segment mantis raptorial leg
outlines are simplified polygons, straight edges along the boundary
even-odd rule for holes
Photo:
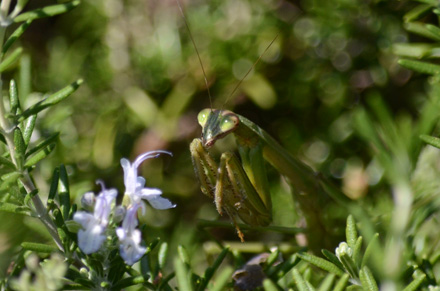
[[[214,200],[218,211],[222,216],[225,212],[233,221],[241,240],[244,241],[244,237],[238,226],[236,218],[238,217],[243,221],[251,225],[262,226],[266,226],[271,222],[270,199],[265,202],[261,199],[242,167],[239,160],[230,152],[226,152],[222,154],[219,165],[216,163],[205,149],[203,143],[200,139],[195,139],[191,144],[190,148],[192,155],[193,163],[201,185],[202,192]]]

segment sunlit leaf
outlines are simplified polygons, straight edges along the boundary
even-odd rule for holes
[[[425,62],[414,60],[404,59],[402,59],[398,61],[400,65],[409,69],[413,70],[417,72],[428,74],[435,75],[440,73],[440,66],[438,65],[433,64]]]
[[[364,290],[371,291],[379,291],[376,281],[373,276],[371,272],[367,266],[364,266],[360,271],[360,279],[364,288]]]
[[[32,115],[26,119],[24,123],[24,127],[23,136],[26,146],[26,148],[29,144],[33,131],[34,130],[37,117],[37,115]]]
[[[336,265],[328,261],[313,255],[306,253],[298,253],[297,255],[303,260],[308,262],[318,267],[331,273],[333,273],[339,276],[341,276],[345,273],[343,271],[339,269]]]
[[[413,291],[418,290],[419,286],[426,280],[426,276],[424,273],[413,280],[408,286],[403,289],[403,291]]]
[[[23,138],[20,128],[16,127],[14,130],[14,153],[13,153],[15,160],[16,165],[19,170],[23,169],[23,164],[25,155],[26,145]]]
[[[51,135],[34,147],[30,149],[26,152],[26,157],[28,157],[32,155],[37,153],[42,150],[49,145],[55,142],[59,135],[59,133],[55,133]]]
[[[355,244],[358,237],[356,225],[355,221],[352,215],[349,215],[347,218],[346,229],[346,241],[349,246],[349,247],[353,248]]]
[[[45,158],[54,150],[55,146],[55,144],[52,144],[48,146],[40,149],[39,150],[39,151],[28,159],[27,160],[24,166],[26,167],[30,167],[35,165],[40,161]]]
[[[17,87],[16,82],[12,79],[10,82],[9,90],[10,108],[11,106],[10,112],[11,110],[11,114],[16,114],[17,111],[19,107],[19,101]]]
[[[76,81],[57,92],[51,95],[27,109],[21,114],[20,121],[21,121],[32,115],[37,113],[43,110],[60,102],[69,96],[77,90],[82,83],[83,82],[80,78],[80,80]]]
[[[421,135],[420,138],[421,139],[427,143],[435,147],[440,148],[440,138],[435,137],[426,135]]]
[[[439,46],[431,44],[421,43],[395,43],[397,44],[393,44],[392,49],[394,54],[404,57],[421,58],[428,57],[432,55],[433,55],[433,50],[437,49],[440,47]]]
[[[405,29],[406,29],[411,32],[428,38],[433,40],[438,41],[440,40],[440,36],[435,31],[434,33],[432,29],[427,28],[427,25],[423,23],[417,22],[409,22],[404,24]]]
[[[19,26],[9,37],[4,44],[2,50],[2,54],[5,54],[7,51],[18,38],[25,32],[32,22],[32,20],[28,20]]]
[[[74,0],[74,1],[67,3],[48,6],[30,11],[19,14],[18,16],[14,18],[14,22],[18,22],[27,21],[35,19],[49,17],[53,16],[67,12],[71,10],[80,4],[80,0]]]
[[[21,243],[22,248],[36,252],[43,253],[50,253],[58,251],[58,248],[54,246],[52,246],[45,244],[30,242],[25,242]]]

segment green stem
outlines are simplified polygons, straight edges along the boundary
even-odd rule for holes
[[[49,215],[48,216],[47,208],[45,207],[38,194],[32,196],[32,201],[34,205],[37,216],[42,222],[45,226],[54,240],[58,248],[63,252],[65,251],[62,242],[60,238],[56,227],[53,221]],[[22,172],[22,177],[20,180],[24,187],[27,193],[30,193],[36,189],[35,185],[33,183],[27,170]]]
[[[43,223],[47,229],[54,240],[58,248],[64,253],[64,248],[54,223],[48,214],[46,208],[38,195],[33,195],[32,200],[37,216]],[[19,164],[16,157],[14,147],[13,130],[14,126],[10,124],[10,123],[6,117],[6,112],[3,101],[2,89],[0,92],[0,122],[1,132],[5,138],[10,154],[12,162],[13,162],[17,169]],[[25,171],[21,171],[22,177],[21,175],[20,181],[28,194],[32,192],[36,189],[27,170],[23,170]],[[0,27],[0,51],[2,50],[5,33],[6,27]],[[0,74],[0,90],[1,88],[3,83]],[[2,6],[4,3],[2,1]]]

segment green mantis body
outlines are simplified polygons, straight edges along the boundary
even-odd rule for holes
[[[244,117],[227,110],[203,109],[198,116],[198,121],[202,128],[202,138],[194,139],[190,146],[190,150],[195,171],[201,185],[202,192],[215,201],[217,210],[221,215],[225,213],[232,219],[241,240],[244,241],[244,237],[236,222],[238,218],[247,224],[254,226],[266,226],[272,222],[272,209],[269,185],[265,168],[266,161],[270,163],[277,171],[288,179],[292,187],[294,199],[299,204],[307,223],[309,242],[309,246],[316,250],[312,244],[318,241],[311,237],[312,231],[322,235],[317,237],[321,242],[326,240],[327,236],[325,209],[330,198],[328,194],[337,193],[340,197],[332,198],[346,202],[346,197],[333,190],[324,179],[315,173],[310,167],[293,157],[262,129]],[[208,150],[218,140],[230,134],[234,133],[237,143],[240,160],[231,152],[223,152],[218,164],[210,155]],[[179,1],[176,1],[186,25],[204,75],[206,87],[210,98],[209,88],[203,64]],[[231,96],[277,38],[276,36],[257,60],[232,91]],[[326,246],[325,242],[320,246]]]
[[[199,123],[202,127],[202,139],[193,139],[190,148],[195,171],[200,181],[202,193],[214,199],[219,214],[227,213],[233,221],[243,242],[243,235],[237,225],[237,218],[250,225],[257,226],[267,226],[271,221],[271,201],[265,165],[265,161],[269,162],[277,171],[288,179],[291,185],[295,201],[299,203],[303,215],[305,216],[309,232],[319,233],[325,236],[328,232],[324,222],[325,216],[324,211],[329,199],[327,183],[308,166],[293,157],[283,148],[267,133],[255,124],[244,117],[227,110],[220,110],[204,109],[199,113],[198,118]],[[226,152],[221,155],[219,166],[207,151],[216,141],[233,132],[236,139],[241,161],[230,152]]]

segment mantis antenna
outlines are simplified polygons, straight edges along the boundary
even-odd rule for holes
[[[183,19],[189,35],[197,55],[200,64],[203,72],[205,84],[207,89],[210,103],[210,107],[212,111],[212,99],[208,83],[207,78],[207,77],[201,58],[197,47],[193,37],[184,13],[183,10],[183,9],[179,1],[180,0],[176,0],[178,7]]]
[[[235,87],[234,88],[230,95],[229,95],[224,103],[225,105],[228,101],[237,90],[240,86],[244,80],[250,73],[255,67],[257,65],[264,55],[272,45],[278,37],[279,35],[278,33],[265,49],[263,52],[253,64],[246,73],[239,81]],[[223,106],[224,106],[223,104],[222,108],[223,110]]]
[[[210,103],[210,107],[212,111],[212,98],[209,87],[206,74],[200,55],[197,47],[189,27],[189,25],[186,18],[179,0],[175,0],[178,6],[180,12],[184,21],[186,27],[192,43],[196,52],[199,62],[201,66],[204,77],[205,84],[207,89]],[[244,80],[250,73],[260,61],[264,55],[272,45],[278,37],[279,35],[278,33],[265,49],[263,52],[253,64],[246,73],[239,81],[229,96],[228,96],[221,109],[223,109],[223,107],[237,90],[240,86]]]

